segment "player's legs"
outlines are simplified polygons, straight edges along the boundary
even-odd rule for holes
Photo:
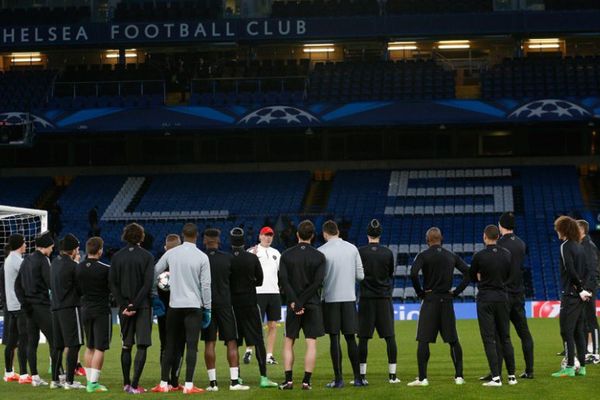
[[[177,343],[182,339],[180,334],[184,329],[184,315],[181,309],[174,308],[169,310],[169,312],[166,317],[166,321],[164,321],[165,327],[165,346],[161,363],[161,384],[167,386],[174,358]]]
[[[198,343],[200,333],[200,329],[202,321],[202,313],[200,309],[188,311],[184,321],[185,329],[186,353],[186,387],[192,386],[193,378],[197,359]]]
[[[598,357],[599,351],[599,334],[600,329],[598,324],[598,320],[596,314],[596,292],[594,291],[590,300],[584,304],[585,312],[584,310],[585,317],[586,329],[589,335],[589,344],[591,344],[591,348],[589,352],[592,356],[588,359],[593,362],[600,362],[600,357]]]
[[[525,362],[525,373],[529,374],[533,374],[534,368],[534,342],[528,326],[525,310],[524,302],[518,300],[511,305],[510,314],[510,319],[520,339]]]
[[[565,353],[567,360],[567,367],[573,367],[575,364],[574,360],[575,356],[575,331],[578,317],[576,311],[575,299],[572,299],[565,296],[561,300],[561,306],[559,318],[561,336],[563,340],[565,348]]]
[[[499,378],[498,361],[498,357],[496,349],[496,334],[497,332],[494,309],[494,304],[490,303],[478,302],[477,306],[478,322],[481,336],[492,377],[493,378]]]
[[[367,370],[368,347],[369,338],[365,337],[359,337],[358,347],[359,355],[359,364],[361,379],[365,379]]]
[[[357,382],[361,379],[359,365],[358,347],[356,342],[356,338],[355,334],[345,334],[344,337],[346,341],[348,354],[351,364],[353,370],[354,378],[355,382]]]
[[[283,353],[282,355],[283,357],[285,376],[285,381],[283,385],[287,383],[292,383],[293,379],[293,367],[295,356],[293,347],[296,339],[285,336],[284,340]],[[306,364],[306,358],[305,361]]]
[[[333,334],[329,333],[330,341],[330,355],[332,363],[334,374],[334,378],[335,382],[343,382],[342,367],[342,358],[340,340],[340,334]]]
[[[20,312],[17,316],[17,325],[18,339],[17,356],[19,364],[19,374],[24,377],[28,376],[27,375],[27,349],[28,345],[27,326],[27,319],[24,313]]]
[[[239,354],[237,344],[235,340],[230,340],[226,343],[227,349],[227,358],[230,368],[230,372],[231,386],[239,385]]]
[[[277,321],[268,321],[267,324],[267,343],[266,348],[267,356],[269,355],[273,355],[275,345],[277,336]]]
[[[584,306],[582,303],[579,308],[580,308],[579,317],[577,320],[575,327],[575,341],[577,353],[577,356],[580,362],[580,367],[585,367],[586,359],[586,349],[587,345],[585,336],[586,328],[585,330],[584,311]]]
[[[303,384],[310,386],[312,374],[314,370],[316,362],[317,346],[316,339],[311,339],[307,338],[306,341],[305,359],[304,368],[305,371],[303,379]]]
[[[134,360],[134,372],[131,383],[131,387],[134,389],[138,389],[140,379],[145,366],[147,355],[147,348],[151,345],[152,323],[152,312],[150,308],[143,308],[137,310],[135,317],[135,332],[137,345],[136,346],[136,354]]]
[[[449,343],[450,349],[450,353],[455,369],[455,378],[463,378],[463,356],[462,347],[459,341],[457,341]]]
[[[498,332],[497,336],[498,336],[502,346],[503,357],[506,364],[507,372],[509,376],[514,376],[516,368],[515,364],[514,351],[510,337],[510,320],[509,305],[506,303],[498,303],[495,308],[495,324]],[[497,373],[501,373],[499,369]]]
[[[419,381],[424,381],[427,377],[427,367],[430,356],[430,352],[429,343],[424,341],[419,341],[417,351],[417,357],[419,376]]]
[[[16,316],[14,313],[6,313],[4,329],[6,330],[5,337],[6,341],[4,342],[5,348],[4,356],[5,362],[5,378],[14,376],[13,369],[13,364],[15,352],[18,342],[18,332]]]
[[[397,345],[395,340],[395,336],[390,336],[385,338],[386,344],[386,348],[388,359],[388,370],[390,383],[394,383],[397,379],[396,375],[397,357]]]

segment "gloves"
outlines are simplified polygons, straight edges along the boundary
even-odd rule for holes
[[[582,301],[588,301],[592,296],[592,294],[586,290],[583,290],[579,292],[579,297],[580,297]]]
[[[207,329],[211,322],[211,310],[209,309],[205,309],[203,310],[202,321],[202,329]]]
[[[157,317],[161,317],[165,315],[166,313],[166,307],[157,295],[156,295],[152,297],[152,302],[153,314]]]

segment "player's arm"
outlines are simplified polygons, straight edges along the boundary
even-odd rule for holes
[[[149,298],[154,280],[154,262],[152,257],[148,254],[147,258],[144,278],[144,282],[142,287],[132,302],[133,310],[137,310],[140,305],[144,300]]]
[[[23,268],[21,267],[15,281],[14,288],[15,294],[18,300],[22,307],[26,308],[27,304],[26,300],[25,293],[22,282],[22,278]],[[4,274],[1,275],[4,276]],[[5,300],[4,303],[5,305]]]
[[[122,310],[127,307],[128,303],[124,297],[121,292],[119,270],[120,272],[120,266],[118,262],[113,262],[109,272],[109,283],[111,291],[120,310]]]
[[[78,296],[82,296],[83,294],[79,279],[79,272],[80,268],[79,264],[76,264],[73,268],[71,275],[71,283]]]
[[[211,285],[211,275],[209,259],[205,256],[202,261],[200,271],[200,290],[202,302],[204,309],[211,309],[212,300]]]
[[[560,249],[561,255],[565,269],[571,283],[575,289],[580,293],[583,289],[583,283],[575,267],[575,261],[572,253],[569,248],[565,250],[566,244],[565,242]]]
[[[167,267],[169,266],[168,261],[168,252],[164,253],[154,267],[154,276],[152,288],[152,293],[153,295],[157,295],[157,280],[159,275],[166,270]]]
[[[254,265],[254,272],[255,286],[257,287],[262,286],[264,280],[264,276],[262,268],[259,259],[255,255],[254,260],[255,260]]]
[[[299,295],[296,304],[296,308],[299,309],[303,308],[306,301],[317,294],[318,290],[322,286],[326,271],[326,261],[324,255],[321,261],[315,272],[314,279],[312,283]]]
[[[364,278],[364,270],[362,260],[359,253],[358,249],[355,248],[355,277],[356,281],[362,281]]]
[[[596,276],[596,264],[597,266],[596,251],[597,251],[594,244],[590,241],[586,247],[584,248],[585,252],[585,278],[583,281],[583,286],[586,290],[590,291],[595,288]]]
[[[473,255],[473,256],[470,268],[469,269],[469,274],[472,282],[479,282],[479,278],[478,274],[480,273],[480,267],[478,254],[477,253]]]
[[[469,276],[469,270],[468,266],[463,259],[458,256],[459,255],[454,254],[455,264],[454,262],[454,267],[459,270],[462,275],[462,280],[460,284],[456,287],[452,293],[454,297],[456,297],[463,292],[468,285],[470,281]]]
[[[418,254],[413,263],[411,267],[410,277],[414,288],[418,296],[421,297],[425,294],[421,284],[419,277],[419,271],[422,269],[424,261],[424,257],[422,254]]]
[[[48,259],[45,259],[46,262],[42,262],[40,266],[41,270],[41,275],[44,282],[47,288],[51,288],[51,284],[50,267],[51,269],[50,263]]]
[[[280,284],[283,288],[288,304],[290,307],[292,303],[297,303],[298,298],[289,280],[288,267],[287,263],[283,257],[280,262],[280,266],[278,275],[278,279]],[[297,308],[297,304],[295,304]]]

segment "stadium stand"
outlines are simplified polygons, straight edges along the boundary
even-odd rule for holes
[[[114,20],[118,22],[125,22],[179,20],[210,19],[215,19],[223,16],[223,2],[217,0],[183,1],[150,1],[122,0],[117,6],[114,12]]]
[[[553,219],[562,214],[578,215],[584,208],[575,167],[552,166],[548,167],[528,167],[397,171],[383,170],[359,171],[340,171],[335,175],[326,213],[309,216],[319,228],[328,217],[337,219],[344,236],[350,241],[359,245],[366,244],[365,227],[372,218],[379,218],[385,227],[381,242],[390,247],[396,256],[396,285],[395,296],[408,302],[414,299],[409,276],[412,260],[425,246],[424,233],[431,226],[438,226],[444,234],[444,244],[470,262],[471,255],[483,247],[481,238],[483,227],[488,224],[495,224],[501,211],[514,210],[517,216],[517,232],[528,244],[525,278],[528,296],[537,299],[550,299],[559,297],[558,240],[553,229]],[[107,248],[119,248],[121,231],[125,221],[139,220],[155,239],[152,249],[159,253],[164,235],[179,231],[184,220],[195,220],[201,228],[216,226],[226,232],[235,226],[246,227],[248,246],[255,241],[258,229],[267,222],[282,231],[291,223],[295,226],[302,218],[303,199],[311,176],[307,171],[294,172],[159,175],[142,177],[112,176],[79,177],[73,180],[59,199],[62,212],[63,234],[69,231],[84,239],[90,235],[88,211],[98,205],[101,233],[107,240]],[[51,184],[50,178],[1,178],[0,183],[0,203],[31,206]],[[462,297],[469,299],[477,293],[471,286]],[[227,247],[227,235],[223,235],[223,245]]]
[[[545,9],[550,11],[559,10],[596,10],[600,9],[600,5],[597,1],[591,0],[545,0]]]
[[[323,0],[316,0],[310,1],[302,0],[300,1],[274,1],[272,5],[272,17],[288,18],[289,17],[316,17],[339,16],[355,16],[380,15],[380,8],[378,0],[331,0],[327,1]]]
[[[0,72],[0,110],[13,112],[16,111],[28,111],[45,107],[48,101],[53,80],[56,72],[50,70],[38,71],[28,70],[18,71],[10,71]]]
[[[336,101],[341,102],[361,100],[419,100],[451,98],[455,97],[454,88],[454,76],[452,71],[446,71],[432,60],[419,60],[415,61],[360,62],[317,63],[313,72],[310,77],[310,84],[307,98],[312,101]]]
[[[493,0],[407,0],[388,0],[386,3],[386,9],[388,14],[429,14],[452,13],[470,13],[493,12]]]
[[[412,286],[408,277],[410,264],[418,252],[425,248],[424,233],[430,226],[437,225],[444,234],[445,245],[464,257],[468,263],[473,252],[482,248],[481,237],[484,225],[497,223],[498,215],[503,211],[514,209],[517,216],[517,231],[529,245],[528,271],[526,281],[528,293],[537,299],[558,298],[558,241],[553,230],[553,221],[559,215],[583,209],[582,199],[578,184],[576,170],[571,167],[522,167],[518,168],[459,170],[426,170],[405,172],[381,171],[343,171],[337,173],[329,200],[328,212],[337,217],[343,217],[353,222],[347,234],[349,240],[356,243],[365,243],[364,228],[373,217],[380,217],[385,228],[382,241],[395,252],[397,265],[396,294],[410,300]],[[475,296],[472,288],[465,293],[465,297]]]
[[[50,20],[54,24],[74,24],[88,22],[90,21],[91,13],[90,7],[86,6],[75,7],[74,5],[69,7],[40,7],[18,8],[4,8],[0,10],[0,22],[3,26],[48,24]]]
[[[126,107],[156,105],[163,104],[165,95],[165,83],[163,74],[160,70],[144,63],[137,64],[131,63],[126,65],[98,64],[87,65],[83,64],[78,66],[68,65],[63,72],[58,75],[53,91],[53,98],[50,103],[51,107],[70,109],[113,106],[122,106]]]
[[[45,190],[52,185],[52,180],[46,177],[42,178],[4,177],[6,178],[0,178],[0,204],[17,207],[24,207],[33,208],[36,202],[44,190]]]
[[[213,65],[209,68],[197,68],[192,74],[198,78],[192,81],[192,93],[190,97],[190,103],[208,105],[249,104],[287,103],[300,104],[305,101],[305,93],[306,79],[309,73],[309,59],[267,60],[235,61],[229,61]]]
[[[487,99],[498,98],[564,97],[579,96],[577,97],[596,96],[600,93],[600,57],[596,56],[554,57],[528,57],[517,59],[506,59],[482,74],[482,96]]]

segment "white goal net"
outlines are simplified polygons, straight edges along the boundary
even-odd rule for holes
[[[5,259],[4,248],[11,234],[21,234],[25,237],[27,245],[27,253],[31,252],[35,249],[34,242],[36,236],[48,229],[48,211],[33,209],[13,207],[0,205],[0,263]]]

